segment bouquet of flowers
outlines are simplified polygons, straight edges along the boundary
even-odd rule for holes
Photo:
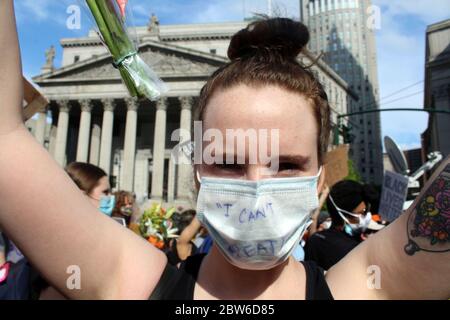
[[[125,10],[128,0],[85,0],[96,22],[102,41],[109,50],[114,60],[113,64],[119,71],[123,80],[131,95],[138,98],[148,98],[151,100],[157,100],[168,89],[165,85],[146,63],[139,57],[135,43],[130,39],[125,21]]]
[[[175,234],[178,230],[177,228],[173,228],[173,223],[171,219],[172,216],[175,211],[175,208],[170,208],[169,210],[165,210],[160,204],[154,203],[149,209],[145,211],[140,219],[139,224],[139,230],[140,234],[159,249],[163,249],[167,239],[179,237]]]

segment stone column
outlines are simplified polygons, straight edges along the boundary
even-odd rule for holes
[[[126,98],[125,101],[127,105],[127,113],[125,135],[124,153],[123,176],[123,184],[121,188],[126,191],[132,192],[134,184],[134,170],[135,166],[136,146],[137,122],[138,110],[139,104],[136,98]]]
[[[191,127],[192,115],[193,97],[180,97],[181,108],[181,112],[180,127],[181,131],[180,136],[180,143],[191,140],[190,133]],[[192,165],[182,163],[178,165],[177,190],[176,195],[178,199],[182,199],[186,200],[188,198],[191,185],[192,185]]]
[[[42,145],[44,145],[47,122],[47,108],[43,108],[45,109],[40,110],[38,114],[38,117],[36,125],[35,137],[38,142]]]
[[[58,125],[57,132],[55,149],[54,158],[61,166],[65,166],[65,159],[66,153],[67,139],[69,120],[69,113],[71,106],[68,100],[61,100],[57,102],[59,108]]]
[[[51,129],[50,132],[50,138],[48,152],[52,155],[54,156],[55,152],[56,143],[57,131],[57,127],[56,125],[52,123]],[[56,121],[53,122],[56,123]]]
[[[88,158],[89,142],[90,128],[91,124],[91,120],[92,100],[87,99],[80,101],[81,107],[81,116],[80,121],[78,138],[77,147],[77,154],[76,158],[77,162],[87,162]]]
[[[162,199],[163,193],[164,167],[165,146],[166,134],[167,102],[167,98],[162,98],[157,101],[157,106],[155,126],[154,136],[153,157],[152,179],[151,196],[152,199]]]
[[[173,204],[173,203],[175,199],[175,191],[176,185],[175,187],[176,177],[176,170],[177,168],[174,159],[174,157],[170,157],[169,161],[168,176],[168,191],[167,200],[169,204]]]
[[[89,163],[98,166],[99,164],[100,149],[101,143],[101,129],[100,125],[94,122],[92,126],[90,148]]]
[[[100,155],[99,166],[108,174],[110,174],[111,158],[112,141],[113,135],[114,111],[115,107],[115,103],[113,99],[102,99],[102,103],[104,107],[103,120],[101,134],[101,140]]]

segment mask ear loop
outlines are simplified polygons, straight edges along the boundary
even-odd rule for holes
[[[359,216],[342,209],[337,206],[334,201],[330,193],[329,196],[329,197],[333,205],[336,209],[341,218],[348,224],[351,225],[351,224],[347,218],[341,213],[344,212],[354,217],[359,217]]]
[[[323,166],[320,166],[319,170],[316,176],[316,177],[320,177],[322,173],[323,169]]]
[[[201,178],[199,172],[200,171],[196,169],[195,171],[195,175],[198,183],[201,184]]]

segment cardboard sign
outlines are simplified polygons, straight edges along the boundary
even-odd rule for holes
[[[384,177],[382,192],[379,209],[379,213],[383,218],[383,219],[388,221],[392,221],[402,214],[403,210],[404,202],[405,202],[408,190],[408,178],[400,174],[388,171],[386,171]]]
[[[349,172],[348,169],[348,157],[349,145],[340,145],[335,149],[327,153],[325,157],[325,167],[326,183],[330,188],[336,183],[347,177]]]
[[[46,107],[50,102],[23,76],[24,94],[24,99],[26,104],[23,110],[23,115],[24,121],[29,120],[33,115]]]

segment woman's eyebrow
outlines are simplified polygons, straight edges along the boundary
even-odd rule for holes
[[[302,164],[306,164],[309,163],[311,158],[308,156],[297,155],[291,154],[278,155],[279,161],[289,161]]]

